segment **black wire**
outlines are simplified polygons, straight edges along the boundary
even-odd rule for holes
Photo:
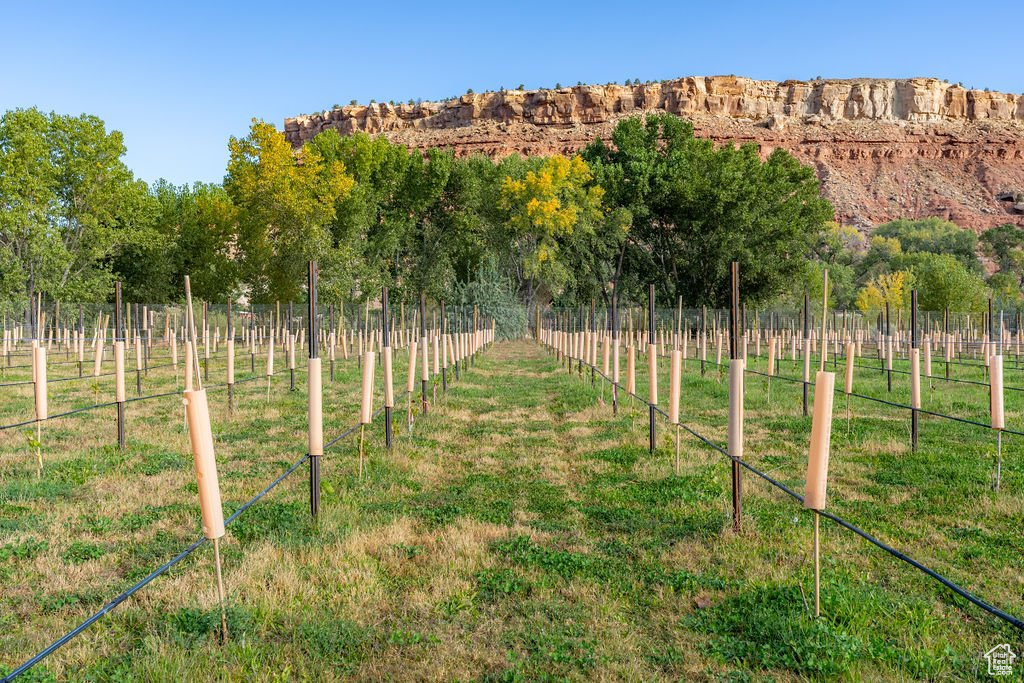
[[[9,683],[60,648],[145,586],[183,560],[209,540],[205,536],[198,539],[180,553],[108,603],[102,608],[59,639],[51,644],[4,677],[0,683]],[[261,491],[241,506],[225,520],[225,525],[229,525],[247,509],[262,498],[291,474],[311,456],[307,453]],[[325,449],[354,432],[361,425],[357,424],[349,428],[326,444]],[[384,406],[373,413],[374,418],[384,411]],[[243,381],[250,381],[259,377],[255,376]],[[401,397],[410,392],[406,391],[397,396]],[[141,400],[146,397],[134,399]]]
[[[1019,629],[1024,630],[1024,621],[984,601],[943,576],[900,551],[884,543],[867,532],[835,515],[822,511],[818,511],[820,515],[846,528],[885,551],[925,573],[970,602],[995,616],[1004,620]],[[714,450],[727,457],[802,503],[804,498],[785,485],[740,458],[733,456],[724,449],[689,427],[681,423],[680,427]],[[645,399],[631,392],[624,392],[629,396],[654,409],[658,413],[667,418],[667,413],[658,406],[653,406]],[[585,361],[582,362],[606,379],[610,380],[607,375]],[[575,362],[580,359],[572,358]]]

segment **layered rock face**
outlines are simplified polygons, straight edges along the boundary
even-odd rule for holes
[[[285,120],[285,137],[296,147],[326,129],[382,135],[413,148],[451,147],[460,155],[481,153],[496,157],[511,154],[572,154],[599,136],[608,140],[616,122],[623,117],[649,112],[666,111],[692,120],[697,135],[722,143],[754,143],[764,156],[780,146],[816,169],[840,221],[866,227],[897,218],[939,216],[978,230],[1009,222],[1024,225],[1024,214],[1010,201],[1000,201],[995,197],[1024,193],[1024,96],[965,89],[936,79],[867,79],[772,82],[729,76],[687,78],[636,86],[579,86],[557,90],[509,91],[465,95],[454,100],[403,105],[376,104],[348,106]]]

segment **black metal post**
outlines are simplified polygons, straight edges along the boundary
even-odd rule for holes
[[[225,353],[228,354],[228,342],[229,340],[233,351],[233,338],[232,315],[232,302],[228,298],[227,305],[226,334]],[[233,414],[233,376],[227,386],[229,415]]]
[[[440,337],[442,341],[441,375],[442,379],[442,393],[447,393],[447,376],[448,358],[446,345],[443,341],[447,333],[446,314],[445,303],[441,299],[440,306]]]
[[[330,327],[327,335],[331,336],[335,335],[334,305],[332,303],[329,307],[329,323]],[[335,349],[331,349],[330,368],[330,379],[333,384],[335,378],[335,360],[334,356],[336,352]],[[335,337],[333,346],[336,348],[338,341]]]
[[[385,353],[390,353],[389,309],[388,288],[383,286],[382,295],[382,307],[381,324],[382,344],[384,349],[388,349]],[[391,450],[392,447],[393,432],[392,425],[392,406],[385,405],[384,413],[385,417],[385,433],[386,447]],[[387,387],[385,391],[392,391],[391,387]],[[385,378],[386,381],[391,381],[391,378]]]
[[[809,297],[806,292],[804,296],[803,319],[803,334],[805,347],[803,350],[805,359],[810,352],[810,310]],[[803,416],[809,415],[809,391],[808,378],[805,377],[803,383],[802,400]],[[806,359],[804,362],[806,367]]]
[[[919,347],[917,318],[918,316],[918,294],[916,288],[912,290],[911,299],[911,347],[916,351]],[[912,450],[916,452],[919,438],[919,410],[912,406],[912,410],[911,414],[912,420],[911,430],[912,442]]]
[[[614,353],[616,367],[613,370],[613,379],[618,380],[619,367],[618,358],[620,339],[620,335],[617,315],[618,313],[618,294],[617,283],[613,283],[612,287],[611,300],[610,332],[612,337]],[[612,393],[613,415],[618,416],[618,381],[612,381]]]
[[[318,273],[316,262],[311,260],[308,265],[307,286],[308,312],[308,333],[309,337],[308,352],[310,360],[318,358],[318,335],[317,314]],[[320,503],[320,456],[316,454],[310,454],[310,509],[311,515],[314,519],[318,518]],[[291,318],[291,304],[289,304],[289,321]]]
[[[739,292],[739,263],[734,261],[731,265],[732,269],[731,323],[730,358],[734,360],[740,357],[738,345],[740,334],[739,327],[740,323],[739,316],[740,303]],[[741,469],[739,463],[735,460],[731,460],[731,469],[733,516],[733,526],[736,533],[740,532],[742,528],[742,488]]]
[[[208,349],[209,341],[208,316],[208,304],[204,300],[203,305],[203,329],[204,351],[203,356],[204,376],[203,381],[209,383],[209,353]]]
[[[294,353],[294,347],[295,341],[292,335],[293,307],[293,302],[289,301],[288,310],[287,329],[286,333],[287,337],[287,343],[286,347],[289,351],[287,361],[289,366],[290,376],[290,391],[295,391],[295,368],[292,366],[291,359]]]
[[[426,302],[426,294],[421,291],[420,302],[421,344],[420,352],[423,364],[423,368],[421,368],[421,377],[428,375],[427,361],[428,355],[426,351],[427,347]],[[424,417],[428,411],[428,379],[421,379],[421,406]]]
[[[81,303],[79,306],[79,343],[84,350],[84,336],[85,332],[84,319],[84,307]],[[83,375],[83,360],[78,360],[78,370],[80,379]],[[8,365],[10,365],[10,353],[8,350]]]
[[[117,281],[115,284],[115,297],[114,338],[115,342],[120,341],[124,341],[124,333],[121,318],[122,299],[121,282]],[[123,450],[126,446],[125,421],[125,409],[123,401],[116,401],[117,413],[117,435],[119,448]]]
[[[655,321],[655,285],[650,283],[649,288],[648,319],[648,346],[647,350],[648,354],[657,354],[657,348],[654,335]],[[649,407],[649,452],[654,453],[656,445],[656,408],[652,403]],[[654,377],[650,377],[649,382],[657,381]],[[650,365],[650,358],[648,362]]]
[[[887,388],[888,392],[892,392],[892,371],[889,367],[892,361],[892,335],[890,319],[890,304],[887,300],[885,311],[885,345],[884,360],[886,369],[887,381]]]

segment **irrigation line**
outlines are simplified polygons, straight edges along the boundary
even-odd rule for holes
[[[144,578],[123,592],[62,637],[52,643],[1,679],[0,683],[8,683],[36,665],[83,632],[90,626],[141,589],[182,561],[207,542],[207,538],[203,535],[170,560],[159,567]],[[308,452],[294,463],[289,468],[262,490],[242,505],[225,520],[225,525],[229,525],[250,507],[261,499],[310,458]],[[361,426],[357,424],[349,428],[326,444],[325,449],[355,432]],[[374,419],[383,411],[383,406],[373,413]],[[259,376],[255,376],[242,381],[251,381]],[[406,391],[396,397],[401,397],[410,392]],[[141,397],[133,400],[141,400],[148,397]]]
[[[35,418],[18,423],[4,425],[0,425],[0,431],[31,425],[37,422],[45,422],[94,409],[115,406],[117,401],[90,405],[65,412],[50,415],[43,420]],[[182,394],[184,390],[182,389],[177,391],[126,398],[125,403],[129,403]],[[265,375],[256,375],[237,381],[233,384],[240,384],[262,379]],[[226,388],[228,384],[208,385],[207,390],[213,391]]]
[[[984,601],[943,576],[900,551],[879,540],[869,533],[831,513],[820,511],[820,515],[827,518],[849,530],[883,550],[921,571],[978,607],[1024,631],[1024,621]],[[803,497],[782,483],[743,460],[734,456],[720,446],[684,424],[679,423],[683,429],[705,444],[794,498],[802,503]],[[635,394],[623,392],[650,407],[667,419],[667,413],[657,406],[653,406],[645,399]],[[582,361],[607,380],[612,381],[609,377],[592,365]]]

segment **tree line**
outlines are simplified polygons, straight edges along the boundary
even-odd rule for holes
[[[870,308],[901,298],[912,283],[926,291],[922,302],[975,308],[989,290],[1018,295],[1024,245],[1015,228],[998,229],[984,245],[1000,272],[985,282],[974,235],[949,224],[901,222],[877,229],[872,237],[831,223],[835,211],[821,195],[816,173],[781,149],[762,158],[756,145],[718,145],[695,137],[690,122],[666,113],[621,119],[608,142],[596,140],[573,157],[458,157],[446,149],[410,150],[381,137],[325,131],[296,151],[273,125],[254,120],[247,136],[228,140],[229,160],[223,183],[176,186],[161,180],[147,187],[125,167],[123,137],[94,116],[69,116],[19,108],[0,118],[0,296],[16,309],[37,291],[56,301],[108,301],[114,280],[121,280],[128,301],[163,302],[180,300],[184,275],[190,275],[195,296],[212,302],[245,296],[252,302],[302,301],[306,261],[319,261],[322,302],[356,302],[376,297],[382,286],[390,287],[396,300],[412,300],[421,292],[451,301],[483,294],[525,304],[609,304],[612,289],[627,300],[642,300],[653,281],[661,305],[722,306],[729,302],[729,262],[740,260],[743,300],[756,306],[788,301],[820,286],[821,267],[830,267],[836,306]]]

